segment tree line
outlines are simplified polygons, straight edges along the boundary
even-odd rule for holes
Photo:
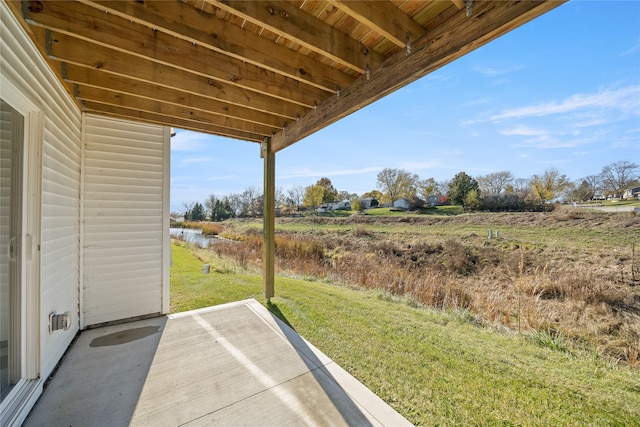
[[[462,170],[450,180],[438,181],[433,178],[421,179],[418,175],[399,168],[385,168],[377,174],[376,188],[361,195],[336,189],[329,178],[323,177],[314,184],[307,186],[295,185],[285,190],[276,189],[276,199],[277,213],[291,213],[303,208],[316,208],[325,204],[348,201],[353,211],[363,209],[362,200],[369,198],[375,205],[391,205],[398,200],[405,199],[415,207],[446,204],[461,205],[467,210],[511,211],[518,210],[543,210],[553,201],[560,200],[578,202],[615,197],[622,198],[626,189],[640,186],[640,167],[635,163],[624,160],[604,166],[599,174],[589,175],[573,181],[554,167],[527,178],[515,178],[510,171],[501,171],[473,177]],[[219,197],[212,194],[202,203],[196,202],[185,204],[184,219],[194,221],[220,221],[235,217],[262,217],[263,193],[254,187],[249,187],[242,192]],[[174,217],[182,214],[175,212]]]

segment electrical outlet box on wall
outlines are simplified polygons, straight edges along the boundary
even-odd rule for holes
[[[61,330],[68,330],[71,325],[71,315],[69,311],[67,311],[61,314],[50,313],[49,318],[49,333],[53,333],[54,331]]]

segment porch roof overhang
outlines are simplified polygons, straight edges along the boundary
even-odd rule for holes
[[[74,98],[82,111],[186,129],[260,143],[270,138],[269,150],[274,153],[410,83],[565,2],[565,0],[486,1],[454,0],[405,1],[299,0],[284,1],[200,0],[113,0],[44,1],[24,0],[7,2],[66,89]]]

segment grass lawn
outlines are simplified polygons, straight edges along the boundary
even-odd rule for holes
[[[547,425],[640,426],[640,370],[615,365],[591,353],[566,347],[562,341],[551,338],[493,331],[474,324],[470,316],[460,312],[445,313],[416,307],[378,292],[365,292],[318,281],[276,277],[276,296],[268,308],[416,425]],[[252,297],[262,302],[262,280],[259,275],[242,270],[227,261],[207,252],[174,245],[171,273],[171,311],[178,312]],[[206,275],[201,272],[203,261],[212,264],[212,274]]]
[[[372,208],[364,211],[364,215],[373,216],[405,216],[428,215],[456,215],[464,213],[462,206],[436,206],[434,207],[425,207],[415,211],[406,211],[389,208]]]

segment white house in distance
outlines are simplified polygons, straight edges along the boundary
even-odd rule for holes
[[[500,1],[376,2],[375,9],[367,2],[341,2],[331,15],[313,13],[319,2],[277,2],[279,10],[264,7],[264,2],[219,2],[187,0],[94,2],[0,1],[0,426],[20,425],[42,392],[43,386],[78,332],[93,326],[159,315],[169,312],[169,161],[171,126],[257,143],[264,161],[264,235],[263,270],[265,298],[274,296],[275,153],[552,9],[563,2],[549,0],[510,2]],[[223,28],[213,38],[210,28]]]

